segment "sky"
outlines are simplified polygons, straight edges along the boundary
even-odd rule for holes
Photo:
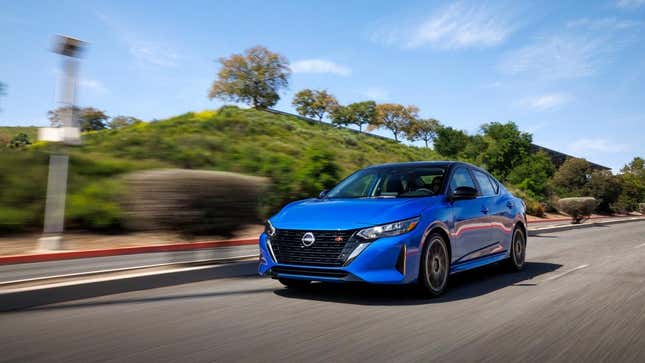
[[[218,70],[218,59],[260,44],[289,58],[292,71],[288,89],[283,91],[277,109],[293,113],[292,94],[304,88],[327,89],[343,104],[370,99],[380,102],[418,105],[421,116],[439,119],[444,124],[476,134],[482,123],[515,121],[522,130],[532,133],[535,143],[614,168],[615,172],[635,156],[645,157],[645,0],[555,1],[318,1],[196,1],[168,2],[136,1],[40,1],[20,0],[0,3],[0,82],[7,84],[7,95],[0,98],[0,126],[47,125],[47,111],[57,106],[61,59],[51,51],[54,34],[66,34],[89,42],[81,62],[78,96],[78,105],[98,107],[111,116],[126,115],[148,120],[159,119],[191,111],[216,108],[226,103],[206,97]]]

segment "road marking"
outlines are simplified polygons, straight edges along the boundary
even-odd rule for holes
[[[581,269],[583,269],[589,266],[588,264],[584,264],[567,271],[564,272],[550,277],[545,280],[548,281],[549,281],[557,279],[571,273]]]
[[[252,255],[234,256],[235,257],[214,259],[189,260],[182,262],[174,262],[154,264],[142,265],[137,266],[120,268],[97,270],[82,272],[39,277],[5,281],[0,282],[0,293],[3,287],[13,285],[25,283],[29,283],[52,280],[70,278],[80,278],[111,273],[115,273],[133,271],[143,269],[148,269],[162,267],[183,266],[179,268],[187,267],[187,265],[204,264],[209,264],[210,267],[223,265],[228,261],[234,262],[248,259],[257,258],[257,254]]]
[[[641,243],[643,244],[640,244],[634,247],[634,248],[638,248],[645,247],[645,243]]]

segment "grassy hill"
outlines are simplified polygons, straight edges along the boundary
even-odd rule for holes
[[[33,142],[37,139],[37,127],[31,126],[25,127],[0,127],[0,147],[6,145],[12,138],[20,133],[24,133],[28,136],[30,141]]]
[[[121,226],[123,217],[118,203],[120,190],[119,175],[127,172],[151,168],[168,167],[230,171],[269,177],[275,185],[265,203],[265,214],[291,200],[314,195],[321,189],[354,171],[368,165],[387,162],[437,159],[438,155],[430,149],[407,146],[388,139],[379,138],[324,124],[310,123],[299,118],[250,109],[241,109],[229,106],[219,110],[188,113],[164,120],[148,123],[143,123],[117,130],[107,130],[85,133],[83,146],[70,148],[71,156],[67,218],[71,225],[78,228],[115,229]],[[5,150],[0,153],[0,182],[4,187],[0,194],[0,230],[21,230],[41,224],[47,167],[47,154],[60,146],[43,143],[36,143],[23,151]],[[17,128],[2,128],[2,133],[17,131]]]

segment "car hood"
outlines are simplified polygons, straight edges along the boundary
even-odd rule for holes
[[[310,199],[294,202],[286,206],[277,214],[270,219],[272,224],[279,229],[298,229],[321,230],[356,229],[382,224],[419,216],[423,210],[431,206],[439,201],[439,197],[420,197],[422,198],[360,199]]]

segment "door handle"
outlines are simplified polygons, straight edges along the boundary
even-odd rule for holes
[[[512,209],[514,205],[513,204],[511,201],[508,201],[506,204],[506,206],[510,209]]]
[[[482,213],[484,214],[488,214],[489,211],[487,207],[483,207],[481,210]]]

